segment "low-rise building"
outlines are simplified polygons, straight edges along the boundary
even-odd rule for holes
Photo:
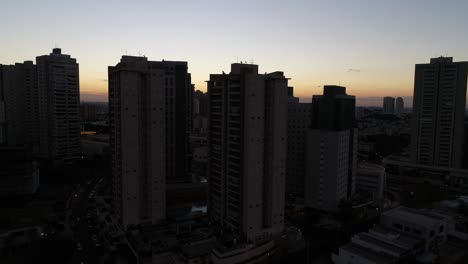
[[[409,157],[393,155],[382,160],[386,171],[389,189],[397,191],[411,184],[415,185],[422,184],[429,184],[433,186],[442,187],[458,193],[463,194],[468,192],[468,170],[464,169],[449,168],[445,167],[419,164],[416,164],[410,161]]]
[[[336,254],[332,254],[332,259],[335,264],[362,263],[371,264],[376,263],[400,263],[405,262],[412,263],[413,260],[420,260],[424,262],[435,260],[437,254],[441,246],[447,241],[448,235],[454,233],[454,220],[452,216],[444,214],[434,210],[420,209],[416,209],[400,206],[385,212],[381,214],[380,224],[366,232],[356,234],[348,245],[341,247]]]
[[[390,210],[382,213],[380,221],[381,225],[394,230],[403,234],[412,235],[418,237],[423,238],[425,242],[424,248],[424,252],[434,251],[443,243],[447,241],[447,235],[454,230],[454,224],[453,219],[446,215],[434,211],[422,209],[414,209],[402,206]]]
[[[356,180],[356,188],[357,192],[361,192],[368,193],[377,204],[381,203],[383,199],[384,190],[386,185],[386,176],[384,167],[376,164],[362,162],[358,164]]]

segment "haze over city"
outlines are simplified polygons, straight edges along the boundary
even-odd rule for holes
[[[0,263],[97,264],[396,264],[468,264],[468,65],[468,1],[272,0],[109,1],[7,0],[0,3],[2,41],[0,51]]]
[[[319,93],[324,84],[346,85],[350,93],[358,97],[358,105],[380,105],[381,98],[391,90],[391,96],[412,96],[414,63],[427,63],[429,57],[451,56],[460,61],[467,60],[466,46],[468,39],[465,28],[468,5],[466,1],[296,1],[115,1],[18,1],[3,1],[0,9],[2,40],[1,62],[6,64],[33,59],[35,55],[49,52],[50,47],[58,47],[77,58],[80,65],[80,89],[82,101],[107,101],[107,65],[113,65],[122,54],[135,55],[144,55],[153,60],[187,60],[196,89],[205,90],[209,73],[227,71],[230,63],[243,61],[260,65],[260,72],[269,72],[280,69],[287,73],[290,81],[301,101],[310,101],[310,95]],[[406,100],[409,107],[412,100]]]

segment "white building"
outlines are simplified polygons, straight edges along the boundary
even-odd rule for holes
[[[332,212],[337,210],[340,201],[350,199],[355,190],[355,179],[357,155],[357,130],[355,127],[355,97],[347,95],[345,87],[335,86],[324,86],[324,96],[313,95],[312,108],[312,129],[308,131],[307,137],[306,158],[306,205],[313,208]]]
[[[390,228],[400,233],[416,236],[422,238],[424,241],[424,252],[434,251],[443,243],[447,241],[447,235],[454,230],[454,224],[453,220],[450,216],[441,214],[434,211],[421,209],[419,210],[401,206],[385,212],[381,214],[380,224],[385,227]]]

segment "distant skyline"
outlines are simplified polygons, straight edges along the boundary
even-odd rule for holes
[[[81,101],[107,101],[107,67],[116,64],[122,55],[144,55],[153,60],[176,60],[187,61],[196,89],[206,91],[206,81],[211,73],[228,72],[231,63],[239,61],[253,62],[259,65],[260,72],[283,71],[295,88],[295,94],[305,102],[314,94],[320,94],[324,84],[336,84],[346,86],[348,93],[358,97],[357,105],[382,105],[365,103],[384,96],[412,96],[415,63],[428,63],[431,57],[450,56],[456,61],[468,61],[468,36],[466,32],[468,1],[401,1],[372,1],[368,0],[346,1],[199,1],[140,1],[136,2],[94,1],[68,1],[46,0],[42,1],[6,0],[0,9],[2,40],[0,64],[11,64],[28,60],[35,60],[36,56],[49,54],[54,47],[62,47],[62,52],[76,58],[80,66]],[[412,102],[405,99],[405,105],[410,106]]]

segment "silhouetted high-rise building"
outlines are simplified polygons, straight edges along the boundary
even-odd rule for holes
[[[89,122],[96,121],[97,117],[97,112],[98,108],[96,104],[88,103],[81,103],[80,105],[80,109],[81,121],[85,122]]]
[[[79,106],[80,102],[79,91],[79,66],[75,59],[68,55],[62,54],[60,48],[54,48],[51,54],[36,57],[37,70],[39,107],[40,141],[40,155],[44,158],[55,162],[64,163],[69,163],[80,157],[80,111]]]
[[[394,114],[395,112],[395,98],[391,97],[384,97],[383,100],[383,113],[388,114]]]
[[[208,125],[208,93],[203,93],[202,91],[198,90],[194,92],[193,99],[193,132],[197,133],[198,134],[205,134],[207,133]]]
[[[4,145],[0,145],[0,196],[13,196],[31,194],[35,193],[39,187],[39,171],[37,162],[34,159],[30,147],[22,146]]]
[[[193,108],[194,115],[197,115],[208,116],[208,112],[209,108],[208,103],[209,97],[208,99],[208,94],[203,92],[199,90],[198,90],[194,92],[193,99],[194,103]]]
[[[465,113],[464,128],[464,150],[462,162],[463,165],[461,166],[465,169],[468,169],[468,112]]]
[[[403,114],[404,112],[404,102],[403,98],[399,97],[396,98],[395,107],[395,113],[399,115]]]
[[[109,68],[109,93],[110,141],[113,181],[114,206],[124,228],[129,224],[152,223],[165,219],[166,211],[166,183],[185,181],[189,180],[188,169],[188,137],[191,114],[191,93],[192,89],[190,75],[187,71],[187,62],[158,61],[148,61],[146,57],[123,56],[117,65]]]
[[[350,199],[354,192],[357,155],[357,130],[355,127],[355,97],[346,94],[346,88],[338,86],[324,86],[324,95],[314,95],[312,101],[312,124],[307,136],[306,163],[306,204],[310,207],[328,211],[335,211],[341,200],[345,200]]]
[[[259,74],[257,65],[249,64],[233,63],[229,74],[211,74],[208,83],[208,89],[210,106],[209,143],[209,199],[208,208],[211,219],[227,230],[231,230],[233,234],[254,242],[270,239],[272,235],[282,232],[284,224],[285,179],[286,167],[287,109],[288,91],[287,86],[288,80],[281,71],[267,74]]]
[[[13,65],[0,65],[0,132],[1,136],[0,143],[12,146],[24,146],[32,152],[38,153],[39,147],[39,125],[38,114],[39,112],[38,101],[37,79],[36,66],[30,61]]]
[[[288,102],[288,129],[287,152],[286,188],[286,192],[301,198],[304,198],[305,184],[305,171],[306,163],[305,165],[306,145],[306,136],[311,124],[311,103],[300,103],[297,97],[293,97],[293,87],[289,87]]]
[[[468,69],[468,62],[453,62],[452,57],[441,57],[439,58],[432,58],[429,64],[416,64],[415,75],[412,126],[412,138],[411,155],[413,162],[420,164],[458,168],[462,167],[465,153],[464,146],[465,137],[464,132],[464,121],[466,101],[466,96]]]
[[[39,125],[37,117],[38,113],[38,106],[36,68],[32,62],[28,61],[24,63],[17,63],[14,65],[0,65],[0,196],[10,196],[30,194],[35,193],[39,186],[39,172],[37,163],[34,159],[34,154],[37,154],[39,147]]]

